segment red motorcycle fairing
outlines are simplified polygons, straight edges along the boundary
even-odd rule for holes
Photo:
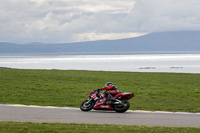
[[[115,94],[114,98],[121,99],[129,100],[130,99],[135,96],[134,95],[133,93],[121,93],[116,95]]]
[[[91,91],[89,95],[90,96],[94,94],[96,94],[96,92],[95,91]]]
[[[102,98],[96,101],[95,105],[94,105],[93,109],[99,110],[100,109],[105,109],[112,110],[113,108],[109,105],[105,105],[106,100],[105,96],[104,98]],[[91,99],[96,100],[97,98],[96,94],[98,93],[94,91],[91,91],[89,95],[89,98],[93,98]],[[102,93],[97,95],[99,95],[99,97],[102,96]]]
[[[113,108],[109,105],[105,105],[106,100],[105,96],[103,99],[100,99],[96,102],[94,107],[92,108],[97,110],[101,109],[103,109],[106,110],[104,109],[108,110],[112,110]]]

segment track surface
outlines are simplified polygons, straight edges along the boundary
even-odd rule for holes
[[[60,107],[46,107],[36,106],[14,105],[10,105],[0,104],[0,121],[7,121],[30,122],[48,122],[71,123],[84,123],[107,124],[130,125],[138,125],[157,126],[180,127],[200,127],[200,113],[187,113],[175,112],[177,113],[169,112],[156,112],[134,111],[129,111],[125,113],[116,113],[113,111],[98,111],[82,112],[80,109],[76,108]]]

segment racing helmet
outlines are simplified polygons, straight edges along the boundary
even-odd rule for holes
[[[108,87],[113,86],[113,83],[111,82],[107,82],[105,85],[105,87]]]

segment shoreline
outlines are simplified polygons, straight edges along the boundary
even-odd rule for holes
[[[146,71],[148,72],[140,71],[113,71],[99,70],[83,70],[69,69],[41,69],[43,68],[39,69],[33,69],[29,68],[31,69],[25,68],[18,68],[4,67],[0,67],[0,69],[9,69],[24,70],[51,70],[49,71],[53,70],[68,71],[89,71],[93,72],[91,71],[98,72],[118,72],[133,73],[162,73],[171,74],[169,73],[174,74],[200,74],[200,72],[198,73],[184,72],[158,72],[152,71],[150,72]],[[179,69],[179,67],[176,68]],[[152,68],[155,69],[157,68]],[[174,69],[176,69],[175,67]]]

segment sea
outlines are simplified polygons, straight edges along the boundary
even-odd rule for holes
[[[5,55],[0,55],[0,68],[5,68],[28,69],[45,69],[49,70],[53,69],[64,70],[80,70],[103,71],[112,71],[135,72],[156,72],[179,73],[200,73],[200,54],[133,54],[129,55],[19,55],[15,56]]]

